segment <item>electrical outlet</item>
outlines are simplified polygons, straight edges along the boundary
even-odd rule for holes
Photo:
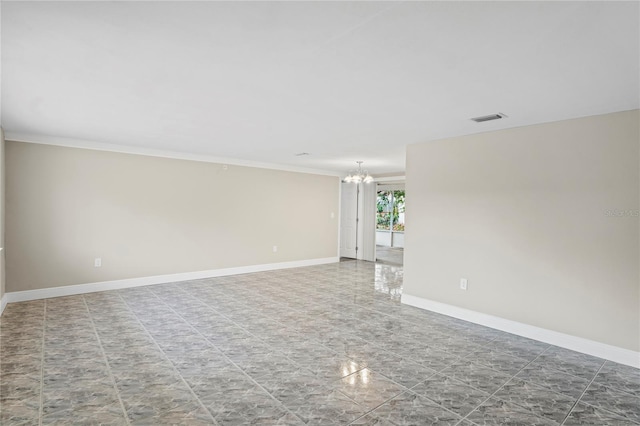
[[[278,246],[273,246],[272,250],[275,254],[278,250]]]
[[[94,261],[94,267],[101,267],[101,258],[95,258]]]
[[[460,289],[463,290],[467,290],[468,284],[468,280],[465,278],[461,278],[460,281]]]

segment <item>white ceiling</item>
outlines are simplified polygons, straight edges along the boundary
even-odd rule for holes
[[[98,143],[220,157],[338,172],[353,168],[358,159],[373,173],[403,172],[405,145],[442,138],[543,122],[639,108],[640,74],[639,2],[145,2],[2,2],[2,123],[8,139],[49,142]],[[505,112],[507,119],[480,124],[470,121],[470,117]],[[313,155],[297,157],[303,151]]]

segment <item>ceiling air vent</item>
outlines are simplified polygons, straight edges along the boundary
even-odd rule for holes
[[[472,118],[471,120],[476,122],[479,123],[494,120],[501,119],[506,117],[507,116],[501,113],[497,113],[499,114],[494,114],[478,117]]]

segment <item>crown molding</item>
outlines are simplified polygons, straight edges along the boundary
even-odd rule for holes
[[[235,158],[220,157],[203,154],[196,154],[174,151],[114,144],[78,139],[9,132],[5,132],[5,140],[9,141],[85,149],[164,158],[222,164],[282,171],[321,175],[340,177],[340,172],[270,163],[260,162]]]
[[[387,183],[385,182],[394,183],[403,183],[406,179],[405,175],[400,175],[396,176],[374,177],[375,182],[380,183]]]

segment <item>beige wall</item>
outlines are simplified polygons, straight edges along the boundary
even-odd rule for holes
[[[2,128],[0,128],[0,246],[3,250],[0,250],[0,299],[4,298],[5,290],[5,249],[4,251],[5,243],[5,145],[4,132]]]
[[[236,166],[190,161],[7,141],[7,292],[130,278],[330,257],[337,257],[339,179],[335,177]],[[93,267],[96,257],[102,258],[102,268]],[[271,251],[274,245],[278,245],[278,253]]]
[[[639,111],[631,111],[459,137],[410,146],[407,153],[406,189],[407,193],[405,270],[404,293],[636,351],[640,350],[639,200],[640,194],[640,156]],[[469,279],[468,291],[459,290],[459,279]]]

